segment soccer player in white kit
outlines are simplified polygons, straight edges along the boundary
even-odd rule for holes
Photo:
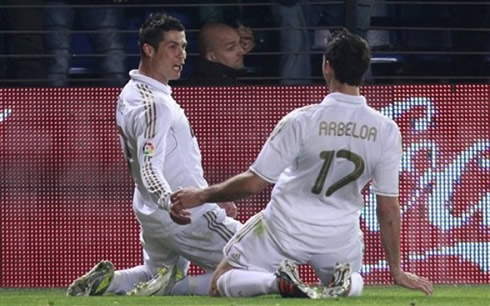
[[[224,248],[224,259],[214,274],[211,294],[232,297],[277,293],[287,297],[308,297],[312,298],[361,295],[364,281],[359,273],[362,264],[363,244],[359,218],[363,203],[361,191],[370,180],[377,199],[377,212],[380,225],[381,239],[392,276],[398,285],[432,294],[432,285],[428,280],[402,270],[400,262],[400,217],[398,197],[399,187],[399,168],[402,150],[400,133],[396,123],[368,106],[364,97],[360,95],[359,87],[370,62],[370,50],[365,40],[345,30],[338,33],[328,42],[323,61],[323,72],[330,92],[321,103],[296,109],[283,118],[277,125],[249,170],[220,183],[203,189],[185,188],[172,194],[171,214],[179,223],[194,213],[185,209],[210,201],[236,200],[261,191],[270,184],[275,184],[266,210],[252,217]],[[305,286],[299,279],[295,264],[310,264],[322,282],[324,291]]]
[[[123,89],[117,102],[116,121],[125,157],[128,163],[135,186],[133,202],[133,209],[141,228],[140,238],[143,248],[144,264],[127,270],[114,271],[111,263],[104,260],[88,273],[75,281],[68,290],[67,295],[99,295],[105,293],[125,294],[138,283],[148,281],[157,274],[158,268],[164,266],[176,267],[185,275],[190,261],[209,273],[192,277],[186,277],[172,288],[166,288],[165,294],[208,294],[212,273],[223,257],[222,250],[225,244],[241,226],[241,223],[227,216],[226,211],[214,203],[207,203],[192,210],[193,222],[185,226],[178,225],[170,219],[168,211],[171,192],[182,186],[191,186],[203,188],[208,185],[203,176],[200,150],[188,120],[183,110],[171,96],[171,89],[168,82],[179,78],[186,58],[186,39],[183,25],[175,18],[162,14],[153,14],[145,21],[139,32],[139,41],[141,52],[141,60],[138,70],[129,71],[130,80]],[[143,292],[136,290],[135,294],[149,295],[157,292],[150,292],[147,287],[142,286]],[[165,269],[162,273],[175,273],[171,277],[175,278],[177,269]],[[157,291],[161,288],[152,288]]]

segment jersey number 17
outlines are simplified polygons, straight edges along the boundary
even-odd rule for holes
[[[338,180],[328,187],[325,194],[327,197],[332,195],[333,193],[349,183],[354,181],[360,177],[364,171],[364,167],[365,168],[363,159],[358,155],[348,150],[343,149],[336,151],[322,151],[320,154],[320,158],[324,160],[322,167],[316,179],[313,187],[311,192],[315,194],[320,194],[324,187],[325,181],[334,158],[342,158],[346,159],[354,164],[355,168],[352,172],[344,176]]]

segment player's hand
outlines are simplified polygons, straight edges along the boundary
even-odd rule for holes
[[[433,287],[431,282],[426,278],[418,276],[412,273],[407,272],[400,270],[397,274],[393,276],[395,283],[399,285],[409,289],[418,290],[423,292],[427,295],[432,295],[433,291]]]
[[[240,44],[243,49],[245,53],[247,53],[252,50],[255,46],[255,40],[254,35],[250,27],[247,27],[243,25],[239,25],[237,29],[238,32],[240,37]]]
[[[204,203],[201,199],[201,189],[193,187],[188,187],[179,189],[173,193],[170,197],[171,203],[181,205],[185,209],[195,207],[200,205]]]
[[[180,189],[173,193],[170,198],[172,204],[169,211],[171,217],[173,221],[177,223],[182,225],[191,223],[190,213],[187,209],[197,206],[203,203],[198,199],[200,199],[199,195],[201,190],[193,187],[188,188]]]
[[[180,225],[190,224],[191,223],[190,212],[186,209],[184,209],[181,203],[179,204],[172,204],[169,211],[170,216],[172,220],[176,223]]]
[[[219,206],[225,210],[227,216],[233,218],[234,220],[237,216],[238,211],[237,207],[234,202],[230,202],[232,201],[228,202],[217,203]]]

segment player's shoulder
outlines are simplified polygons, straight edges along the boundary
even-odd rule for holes
[[[294,129],[297,127],[304,125],[305,119],[305,115],[306,117],[310,113],[314,106],[315,105],[306,105],[308,106],[299,107],[291,111],[282,118],[276,125],[271,135],[273,139],[278,133],[284,129],[290,129],[290,128]]]
[[[398,126],[397,124],[393,119],[377,110],[372,107],[368,106],[366,108],[369,113],[374,119],[375,120],[379,122],[383,125],[385,125],[391,128],[397,128],[398,130]]]
[[[302,126],[307,126],[314,123],[318,117],[321,117],[324,111],[324,107],[320,104],[311,104],[305,106],[299,107],[293,110],[285,116],[284,116],[280,122],[281,125]]]
[[[290,119],[302,119],[306,117],[308,117],[315,113],[319,108],[319,104],[312,104],[310,105],[303,106],[295,109],[288,113],[283,119],[289,120]]]
[[[174,102],[171,96],[157,89],[146,83],[132,80],[128,82],[121,92],[120,97],[125,100],[133,107],[145,107],[152,106],[164,109],[171,107]]]
[[[124,87],[121,92],[120,94],[120,98],[124,100],[129,104],[133,106],[140,104],[143,99],[143,95],[142,94],[143,90],[141,85],[143,85],[141,83],[130,80]]]

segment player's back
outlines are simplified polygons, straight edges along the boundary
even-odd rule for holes
[[[271,136],[278,139],[268,140],[273,147],[276,141],[276,147],[289,152],[278,158],[285,160],[292,159],[291,165],[280,176],[274,188],[267,214],[273,214],[275,218],[270,220],[279,227],[288,230],[289,234],[300,233],[309,228],[309,232],[316,233],[321,237],[326,237],[325,228],[332,227],[352,227],[352,231],[358,229],[359,213],[363,203],[360,191],[373,178],[379,179],[380,187],[386,194],[398,195],[398,166],[384,174],[384,163],[394,164],[386,159],[392,155],[398,165],[400,149],[395,142],[399,141],[398,128],[393,121],[367,106],[364,97],[334,93],[327,96],[322,103],[296,110],[286,117],[284,131]],[[385,183],[385,175],[391,182]],[[311,239],[314,246],[316,237]],[[392,177],[396,172],[396,178]]]

